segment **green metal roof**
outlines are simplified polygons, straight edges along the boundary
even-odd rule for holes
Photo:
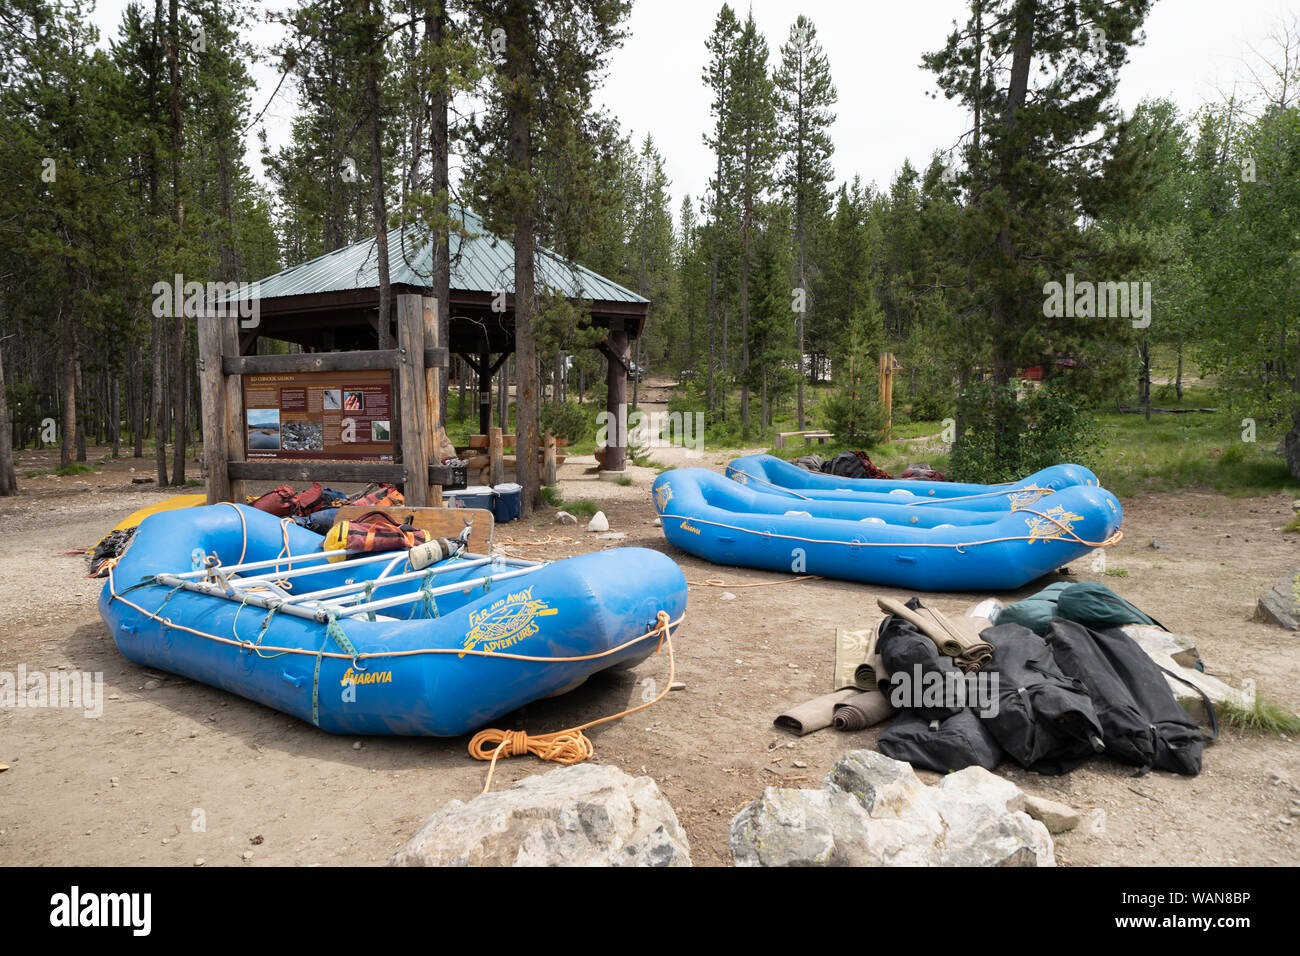
[[[252,289],[258,299],[374,288],[378,288],[378,263],[375,238],[365,239],[284,270],[257,283]],[[462,219],[465,235],[453,228],[450,240],[451,256],[451,288],[460,291],[514,294],[514,244],[486,232],[482,218],[467,210],[452,206],[451,215]],[[614,282],[539,245],[535,261],[538,285],[552,288],[569,298],[648,304],[648,300]],[[403,242],[403,228],[394,226],[388,233],[390,283],[426,287],[431,283],[433,242],[419,230],[408,225]]]

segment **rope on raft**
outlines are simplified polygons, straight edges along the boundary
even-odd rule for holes
[[[1123,537],[1123,529],[1118,529],[1102,542],[1086,542],[1060,521],[1048,515],[1030,508],[1013,509],[1011,513],[1024,512],[1036,515],[1058,526],[1063,534],[1049,539],[1039,535],[1018,535],[956,543],[928,542],[878,542],[819,539],[742,527],[690,516],[672,515],[663,515],[662,518],[673,518],[683,523],[688,522],[713,526],[759,536],[821,544],[832,544],[853,547],[932,548],[951,548],[963,553],[966,548],[1009,541],[1057,540],[1067,535],[1079,544],[1093,548],[1108,547],[1118,543]]]
[[[822,575],[802,575],[791,578],[779,580],[744,584],[730,584],[718,578],[711,578],[704,581],[687,581],[687,585],[698,586],[721,587],[736,589],[780,585],[810,580],[822,579]]]
[[[990,492],[958,496],[928,498],[898,503],[907,507],[936,504],[957,501],[1006,496],[1028,492],[1050,492],[1051,489],[1040,488],[1035,485],[1031,485]],[[800,494],[794,490],[761,477],[752,475],[729,464],[728,472],[742,475],[748,478],[780,489],[789,494],[802,499],[812,501],[818,499]],[[880,494],[888,494],[885,492],[874,492]],[[863,480],[861,479],[846,479],[850,480]],[[1015,484],[1011,482],[1002,484]]]

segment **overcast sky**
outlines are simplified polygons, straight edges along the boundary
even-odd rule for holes
[[[921,54],[941,48],[955,18],[965,22],[966,0],[803,0],[754,0],[752,13],[769,44],[773,64],[795,18],[801,12],[812,19],[829,60],[839,99],[833,134],[837,183],[860,173],[864,181],[887,186],[905,158],[923,166],[935,148],[949,148],[966,127],[967,119],[953,102],[927,95],[936,89],[933,75],[920,67]],[[713,164],[701,137],[710,125],[710,97],[701,80],[706,54],[704,44],[721,4],[694,0],[635,0],[626,44],[615,53],[600,98],[638,142],[649,131],[666,160],[676,211],[684,192],[700,198]],[[1145,24],[1146,44],[1133,50],[1119,87],[1120,104],[1127,110],[1146,97],[1169,96],[1188,113],[1244,75],[1249,43],[1265,50],[1268,30],[1296,10],[1296,0],[1157,0]],[[273,146],[286,143],[295,95],[286,83],[262,120]],[[100,0],[93,17],[103,37],[115,34],[127,0]],[[252,70],[259,86],[253,97],[253,111],[263,108],[279,76],[274,65],[260,64]],[[252,132],[247,162],[264,179]],[[276,38],[262,25],[252,37],[263,45]],[[733,7],[743,20],[748,5],[736,2]]]

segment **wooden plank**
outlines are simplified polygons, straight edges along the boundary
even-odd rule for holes
[[[503,437],[501,428],[495,427],[489,429],[489,459],[491,472],[490,477],[490,482],[493,486],[504,482],[503,445]]]
[[[403,472],[403,491],[407,505],[414,507],[427,507],[431,504],[429,493],[428,421],[425,377],[422,358],[424,350],[424,308],[421,295],[399,295],[397,299],[399,356],[397,389],[400,397],[401,456]]]
[[[404,478],[402,465],[382,462],[308,462],[259,460],[231,462],[228,467],[228,474],[232,480],[252,481],[309,482],[316,480],[324,482],[385,482],[400,483]]]
[[[226,375],[245,374],[270,374],[327,371],[390,370],[396,369],[400,356],[397,350],[380,350],[308,353],[285,355],[239,356],[226,355],[223,361],[223,370]],[[419,352],[423,356],[423,346]]]
[[[426,345],[424,349],[424,368],[429,369],[445,369],[449,363],[449,353],[447,347],[429,346],[430,334],[426,325]],[[436,308],[431,306],[432,313],[436,324]],[[437,302],[431,297],[424,297],[427,302]],[[435,337],[437,332],[435,327],[434,331]]]
[[[469,438],[469,443],[468,447],[472,449],[486,449],[490,448],[490,435],[471,435]],[[512,433],[504,433],[501,435],[503,448],[513,448],[516,443],[516,435]]]
[[[222,467],[227,471],[230,501],[244,503],[247,497],[247,483],[231,472],[229,466],[234,463],[242,463],[244,459],[245,428],[243,398],[242,375],[228,373],[225,369],[225,358],[239,356],[240,325],[238,316],[231,315],[221,318],[222,338],[222,367],[226,419],[224,423],[226,460]]]
[[[227,470],[227,422],[225,382],[222,367],[222,357],[224,333],[221,316],[203,314],[197,321],[203,442],[207,492],[206,500],[209,505],[231,500],[229,476]]]
[[[370,512],[378,511],[385,514],[398,524],[409,524],[416,528],[427,531],[435,537],[455,538],[468,523],[471,529],[469,550],[476,554],[488,554],[492,546],[494,519],[492,512],[487,509],[415,507],[408,506],[379,508],[356,505],[350,505],[338,509],[335,521],[355,520]]]

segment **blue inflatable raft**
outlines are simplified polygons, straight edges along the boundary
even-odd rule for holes
[[[726,468],[727,477],[758,490],[804,499],[857,501],[866,500],[931,507],[955,507],[980,511],[1009,511],[1013,508],[1030,504],[1051,493],[1075,486],[1099,487],[1097,476],[1087,468],[1073,464],[1061,464],[1044,469],[1016,482],[996,485],[893,479],[858,479],[808,471],[782,459],[765,454],[736,458]]]
[[[199,680],[300,718],[332,733],[453,736],[467,733],[531,701],[572,689],[598,670],[632,667],[656,651],[665,628],[681,620],[687,603],[687,587],[678,565],[660,552],[630,547],[548,563],[466,554],[411,572],[405,551],[360,555],[332,564],[321,549],[322,536],[243,505],[218,505],[166,512],[145,519],[100,596],[100,611],[120,651],[134,662]]]
[[[804,573],[925,591],[1014,590],[1100,547],[1117,541],[1123,512],[1115,496],[1098,486],[1069,486],[1002,513],[935,506],[923,508],[877,501],[798,500],[783,494],[761,492],[706,469],[680,469],[660,474],[652,490],[665,536],[677,548],[715,563],[790,573]]]

